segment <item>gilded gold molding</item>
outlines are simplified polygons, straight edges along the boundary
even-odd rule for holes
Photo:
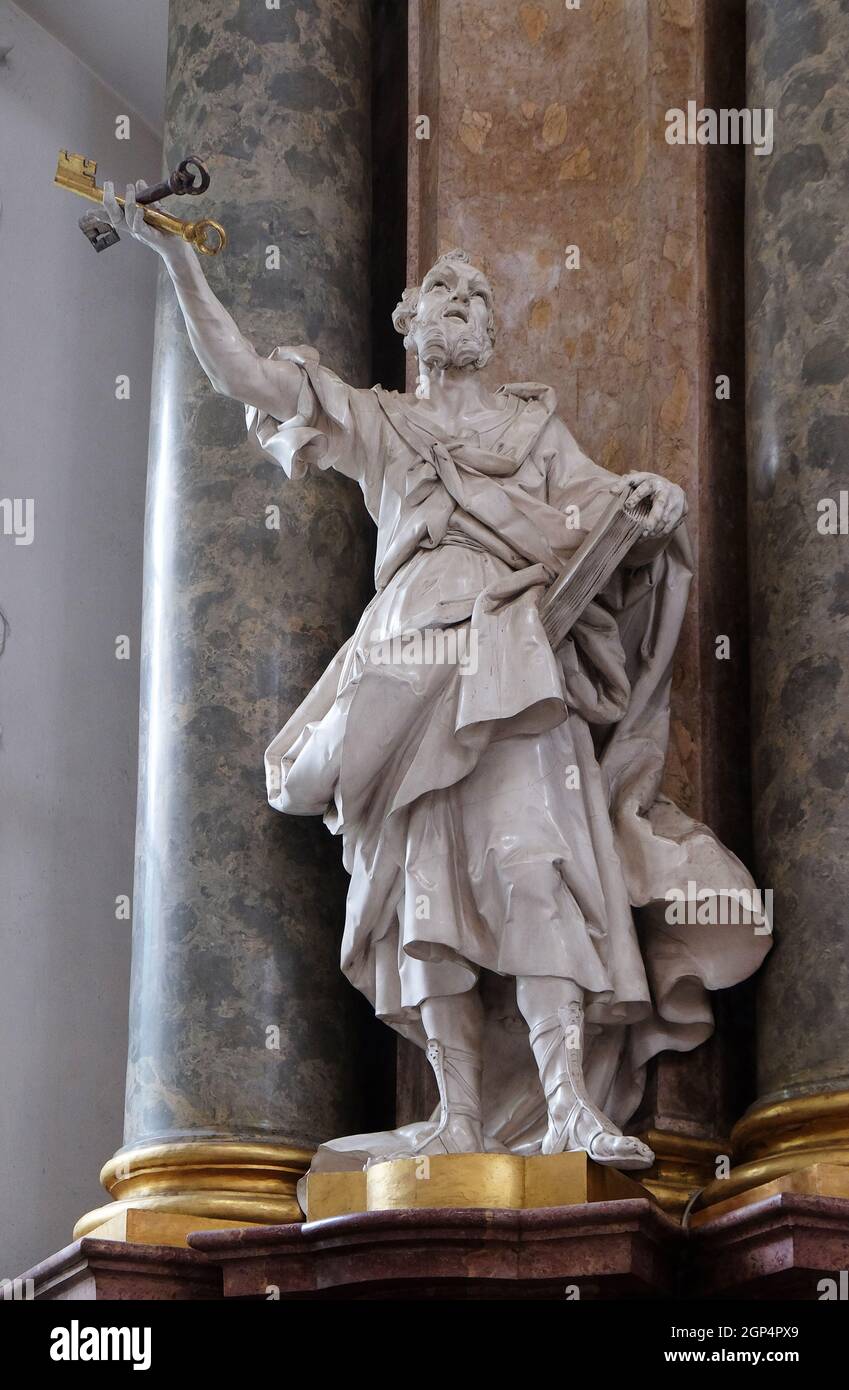
[[[656,1162],[650,1169],[640,1175],[640,1180],[666,1212],[680,1218],[693,1194],[711,1182],[715,1176],[717,1154],[730,1151],[730,1141],[700,1139],[672,1132],[653,1129],[640,1134],[640,1138],[654,1150]]]
[[[727,1179],[716,1179],[707,1186],[698,1203],[700,1208],[727,1201],[745,1191],[760,1187],[782,1177],[816,1165],[849,1165],[849,1091],[839,1091],[773,1102],[753,1108],[738,1122],[732,1134],[732,1150],[738,1161]]]
[[[367,1209],[395,1209],[425,1205],[509,1208],[568,1204],[650,1194],[669,1214],[680,1215],[693,1193],[705,1186],[699,1207],[726,1200],[747,1189],[815,1163],[849,1163],[849,1093],[772,1104],[745,1116],[733,1133],[735,1149],[751,1156],[725,1180],[714,1180],[716,1156],[723,1144],[652,1129],[641,1136],[656,1152],[656,1164],[638,1180],[593,1164],[581,1153],[526,1160],[510,1155],[457,1155],[431,1159],[431,1181],[422,1185],[415,1176],[416,1160],[404,1160],[370,1169],[366,1196],[366,1174],[326,1174],[312,1189],[310,1208],[323,1216]],[[309,1166],[312,1151],[292,1146],[236,1141],[186,1141],[121,1150],[102,1169],[101,1180],[113,1201],[84,1215],[74,1228],[75,1239],[102,1227],[117,1231],[116,1218],[130,1210],[233,1224],[276,1224],[302,1220],[295,1187]]]
[[[690,1224],[695,1229],[711,1224],[727,1213],[776,1196],[789,1194],[849,1199],[849,1167],[835,1164],[823,1164],[819,1163],[795,1170],[769,1182],[746,1190],[732,1197],[705,1207],[693,1213]]]
[[[76,1224],[73,1236],[77,1239],[108,1223],[121,1211],[138,1210],[206,1218],[236,1224],[276,1224],[302,1220],[295,1185],[308,1168],[313,1151],[293,1146],[239,1141],[188,1141],[123,1149],[104,1165],[100,1180],[114,1201],[86,1214]]]

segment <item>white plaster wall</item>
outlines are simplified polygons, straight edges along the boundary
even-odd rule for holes
[[[98,1184],[99,1167],[121,1143],[131,923],[115,920],[115,895],[132,892],[143,515],[156,269],[154,258],[125,242],[97,256],[75,224],[86,203],[51,185],[60,146],[99,159],[100,174],[120,180],[158,174],[161,147],[149,129],[62,44],[7,0],[0,0],[0,45],[15,44],[0,76],[0,496],[35,499],[34,543],[20,546],[0,529],[0,604],[10,627],[0,665],[0,1279],[14,1276],[70,1241],[73,1223],[86,1210],[106,1200]],[[131,116],[131,140],[115,139],[115,116]],[[116,374],[130,376],[131,400],[115,400]],[[130,636],[132,660],[115,660],[115,638]]]

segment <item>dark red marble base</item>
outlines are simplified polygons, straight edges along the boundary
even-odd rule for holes
[[[668,1297],[674,1294],[680,1227],[648,1200],[638,1199],[532,1211],[428,1210],[364,1213],[309,1224],[193,1233],[190,1246],[221,1265],[225,1298],[382,1300],[433,1299],[564,1299],[577,1296],[595,1299]]]
[[[308,1224],[204,1231],[190,1234],[190,1249],[83,1238],[24,1274],[37,1300],[360,1300],[570,1299],[644,1299],[817,1301],[823,1297],[822,1279],[833,1280],[839,1290],[841,1271],[849,1270],[849,1200],[787,1193],[733,1211],[698,1229],[686,1232],[648,1200],[638,1199],[529,1211],[430,1210],[364,1213]]]
[[[75,1242],[34,1267],[21,1277],[22,1284],[31,1279],[35,1301],[168,1300],[201,1301],[222,1298],[221,1268],[192,1251],[180,1247],[142,1245],[87,1237]]]
[[[849,1270],[849,1199],[783,1193],[730,1212],[691,1232],[688,1241],[688,1267],[684,1284],[688,1298],[773,1299],[796,1301],[814,1301],[823,1297],[818,1285],[822,1279],[839,1280],[840,1271]]]

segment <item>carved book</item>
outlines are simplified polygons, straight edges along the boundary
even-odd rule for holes
[[[595,526],[549,588],[540,604],[540,614],[545,632],[553,649],[557,649],[587,606],[607,584],[616,568],[634,544],[642,537],[646,521],[652,507],[652,497],[643,497],[635,504],[630,504],[627,495],[614,497]]]

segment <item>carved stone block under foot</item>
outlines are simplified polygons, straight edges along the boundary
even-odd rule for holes
[[[676,1291],[675,1268],[683,1234],[679,1226],[645,1198],[534,1210],[418,1210],[367,1212],[298,1225],[197,1233],[189,1237],[190,1245],[222,1268],[225,1298],[446,1300],[588,1298],[596,1299],[669,1297]]]

